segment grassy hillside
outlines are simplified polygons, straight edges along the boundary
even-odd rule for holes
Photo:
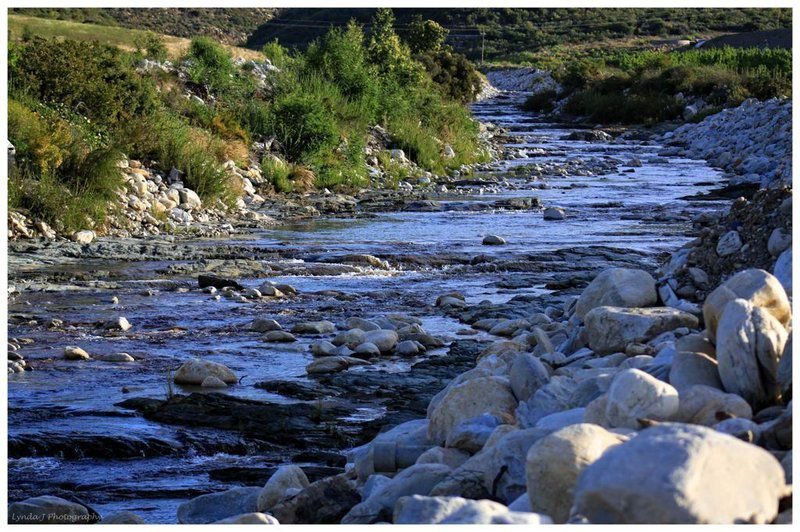
[[[9,10],[12,14],[103,25],[147,30],[180,37],[209,36],[222,43],[236,45],[243,43],[254,30],[271,18],[276,10],[271,8],[120,8],[69,8],[65,9],[43,8],[16,8]]]
[[[791,9],[684,9],[662,8],[589,9],[581,8],[533,9],[395,9],[398,31],[402,33],[416,14],[435,20],[451,30],[449,41],[456,49],[471,58],[480,58],[482,45],[486,60],[495,61],[501,60],[526,61],[527,55],[550,47],[610,39],[626,39],[638,37],[661,37],[692,38],[715,35],[721,32],[734,32],[791,27]],[[329,27],[342,25],[352,18],[366,24],[375,10],[369,9],[329,8],[325,9],[283,9],[254,32],[248,41],[247,46],[256,48],[276,38],[285,45],[302,47],[326,31]],[[481,37],[481,33],[485,33],[485,43]]]
[[[81,23],[72,21],[13,15],[9,15],[8,20],[9,35],[12,40],[21,40],[24,33],[44,38],[55,38],[85,41],[97,41],[103,44],[117,47],[129,51],[135,50],[137,39],[144,35],[146,31],[89,23]],[[167,48],[168,57],[175,59],[185,54],[192,40],[163,34],[162,39]],[[263,57],[259,52],[249,49],[226,45],[229,51],[235,56],[247,59],[259,59]]]

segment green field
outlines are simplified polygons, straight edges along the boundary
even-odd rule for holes
[[[53,19],[49,19],[16,15],[9,15],[9,32],[12,39],[18,40],[22,38],[23,32],[27,31],[33,35],[45,38],[61,38],[86,41],[97,41],[103,44],[114,46],[130,51],[135,49],[135,44],[137,37],[143,35],[144,31],[120,27]],[[175,59],[183,55],[188,50],[190,39],[165,35],[163,39],[167,47],[170,58]],[[257,51],[233,46],[227,46],[234,56],[242,57],[248,59],[260,59],[264,56]]]

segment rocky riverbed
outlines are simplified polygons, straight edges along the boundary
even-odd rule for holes
[[[791,317],[784,266],[773,265],[792,246],[765,234],[791,229],[791,189],[771,175],[762,191],[734,203],[720,192],[740,166],[707,166],[698,147],[687,147],[691,126],[659,140],[641,132],[611,133],[546,122],[517,110],[524,94],[504,93],[473,106],[488,131],[504,128],[503,159],[467,175],[402,191],[364,191],[355,197],[326,194],[302,196],[297,204],[315,216],[285,215],[266,197],[252,210],[271,223],[241,223],[225,238],[190,238],[162,234],[141,238],[101,238],[86,242],[48,239],[20,240],[9,244],[9,482],[12,519],[56,512],[75,522],[243,522],[322,523],[768,522],[790,518],[791,444]],[[771,216],[760,223],[748,218],[748,201]],[[722,242],[729,230],[739,231],[739,247]]]

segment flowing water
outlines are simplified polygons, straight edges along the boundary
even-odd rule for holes
[[[288,399],[253,386],[256,382],[273,379],[304,381],[310,337],[291,344],[265,344],[246,326],[257,316],[274,317],[282,323],[357,315],[366,317],[395,312],[415,313],[429,332],[450,339],[464,325],[428,309],[438,294],[458,289],[471,301],[503,302],[521,294],[534,296],[550,293],[544,284],[553,278],[546,261],[560,250],[560,268],[578,271],[592,261],[579,251],[599,246],[624,250],[639,263],[654,265],[659,254],[673,250],[688,239],[691,217],[703,210],[719,208],[719,203],[686,199],[720,185],[721,175],[703,162],[657,156],[661,146],[637,141],[605,143],[562,140],[575,126],[547,123],[517,109],[523,95],[514,94],[473,105],[476,118],[499,125],[524,141],[513,146],[527,151],[528,156],[503,162],[473,180],[499,174],[510,176],[505,187],[473,186],[472,193],[444,198],[441,212],[379,212],[370,217],[326,218],[289,223],[237,237],[243,245],[273,252],[298,265],[327,256],[349,253],[374,254],[390,262],[389,270],[365,268],[341,275],[288,275],[269,278],[294,285],[304,295],[332,289],[353,297],[354,304],[334,295],[307,296],[294,302],[241,303],[223,298],[217,302],[203,292],[162,290],[164,283],[182,277],[164,275],[165,262],[95,261],[90,266],[114,273],[118,287],[23,293],[10,301],[9,337],[34,339],[19,351],[35,370],[9,376],[10,500],[44,494],[73,493],[102,513],[125,509],[141,514],[148,522],[175,522],[175,509],[183,499],[232,486],[229,480],[209,472],[232,467],[252,468],[272,466],[287,459],[284,449],[251,449],[236,436],[217,430],[158,424],[114,404],[133,396],[166,397],[170,371],[192,355],[223,363],[245,378],[223,393],[264,401],[284,402]],[[563,175],[529,181],[527,173],[508,173],[519,165],[559,163],[569,160],[596,162],[641,160],[641,167],[620,167],[603,175]],[[565,221],[544,221],[540,210],[475,209],[475,205],[510,198],[536,196],[545,206],[558,205],[568,212]],[[447,262],[449,258],[481,256],[544,261],[539,271],[519,272],[470,267],[469,260]],[[65,345],[80,345],[91,353],[128,352],[138,360],[134,363],[74,362],[59,358]],[[124,315],[135,327],[126,333],[112,334],[97,329],[95,323]],[[407,370],[409,362],[389,360],[376,366],[389,372]],[[495,247],[480,245],[485,234],[502,235],[509,244]],[[180,452],[148,452],[153,445],[175,446]],[[367,407],[353,414],[368,419],[381,413]],[[64,325],[54,329],[43,326],[51,318],[63,319]],[[246,286],[258,286],[264,279],[242,279]],[[196,246],[217,246],[221,241],[197,241]],[[440,260],[408,262],[408,256]],[[51,269],[89,267],[57,264]],[[148,286],[156,289],[153,295],[141,294]]]

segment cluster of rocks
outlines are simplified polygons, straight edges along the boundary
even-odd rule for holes
[[[544,312],[516,318],[483,317],[482,304],[470,305],[457,293],[439,296],[437,307],[498,338],[483,350],[474,368],[460,374],[429,401],[426,417],[402,423],[347,453],[347,472],[310,483],[298,466],[283,466],[262,487],[238,488],[186,501],[179,510],[179,522],[207,523],[264,513],[283,523],[633,523],[780,523],[790,520],[791,444],[791,307],[780,283],[765,270],[744,270],[712,291],[697,314],[666,306],[660,298],[655,278],[643,270],[613,268],[600,273],[577,297],[568,297],[562,308],[548,307]],[[327,357],[330,349],[357,347],[373,332],[385,350],[397,349],[397,341],[408,320],[386,317],[371,321],[351,317],[329,345],[321,340],[311,348]],[[336,328],[330,321],[296,324],[297,331],[332,335]],[[218,378],[236,379],[222,372]]]
[[[549,71],[539,69],[530,67],[525,68],[489,70],[485,74],[489,82],[497,89],[504,91],[527,92],[535,94],[548,91],[560,92],[562,87],[555,81]]]
[[[753,184],[763,186],[791,186],[792,174],[791,160],[792,156],[792,100],[774,98],[764,101],[749,99],[737,107],[729,108],[708,117],[696,124],[686,124],[664,135],[665,141],[682,147],[667,150],[665,154],[707,159],[711,163],[734,175],[731,180],[733,184]]]

